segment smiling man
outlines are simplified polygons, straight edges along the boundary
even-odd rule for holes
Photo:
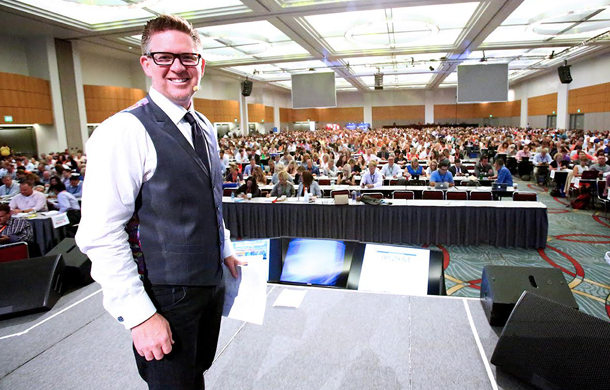
[[[146,75],[153,80],[149,95],[133,106],[105,121],[87,143],[87,180],[83,185],[82,218],[76,239],[81,249],[92,260],[92,277],[102,285],[105,307],[116,320],[131,330],[134,353],[139,372],[151,389],[204,389],[203,372],[211,365],[216,349],[224,296],[221,263],[223,259],[234,278],[238,264],[222,216],[222,180],[216,132],[207,118],[194,111],[192,97],[198,89],[205,64],[200,54],[201,40],[191,24],[179,17],[163,15],[148,22],[143,31],[141,65]]]

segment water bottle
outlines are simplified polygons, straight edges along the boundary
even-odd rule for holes
[[[233,202],[235,198],[235,191],[232,191],[231,194],[231,201]]]
[[[352,191],[351,194],[352,199],[355,203],[356,199],[356,191]]]

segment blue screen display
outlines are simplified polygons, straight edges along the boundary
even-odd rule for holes
[[[331,286],[335,286],[340,275],[343,269],[345,250],[345,244],[339,241],[325,240],[299,239],[292,239],[289,244],[283,266],[280,281]]]

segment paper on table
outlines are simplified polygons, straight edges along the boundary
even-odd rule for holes
[[[284,289],[279,295],[274,303],[273,307],[287,307],[298,308],[302,302],[306,294],[307,290]]]
[[[223,277],[225,281],[225,298],[223,310],[223,316],[234,319],[261,325],[263,324],[266,302],[266,291],[267,273],[268,261],[259,260],[261,261],[253,260],[250,256],[247,266],[239,266],[238,271],[239,277],[235,280],[231,275],[227,267],[223,263]]]

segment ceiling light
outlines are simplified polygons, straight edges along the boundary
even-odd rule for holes
[[[74,0],[46,0],[49,2],[61,3],[62,6],[66,6],[66,4],[77,7],[86,7],[90,8],[95,7],[99,7],[117,9],[136,9],[148,7],[152,6],[161,0],[132,0],[126,4],[107,4],[107,1],[97,0],[89,0],[85,3]]]
[[[377,47],[398,48],[407,46],[412,42],[418,41],[439,34],[439,27],[425,20],[425,18],[416,16],[409,16],[409,19],[390,19],[357,25],[347,30],[344,35],[345,39],[357,45],[365,45]],[[394,28],[393,36],[397,42],[390,43],[368,42],[362,38],[370,35],[370,31],[384,31],[391,22]],[[406,37],[398,36],[395,31],[402,32],[412,32]]]
[[[560,35],[556,29],[549,28],[545,28],[541,25],[549,23],[565,16],[576,15],[583,13],[596,11],[602,9],[606,9],[610,8],[610,5],[607,0],[597,0],[592,4],[577,10],[565,8],[541,14],[529,20],[529,23],[526,29],[527,32],[531,32],[540,35],[551,37],[555,37]],[[577,28],[571,29],[573,32],[569,34],[561,34],[562,36],[589,32],[604,29],[605,27],[599,27],[599,24],[593,23],[588,26],[582,26],[582,22]]]

